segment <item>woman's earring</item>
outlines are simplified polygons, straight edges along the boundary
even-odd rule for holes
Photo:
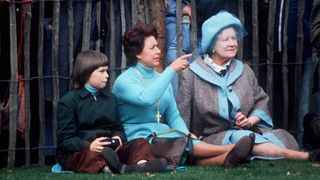
[[[215,50],[212,50],[212,54],[214,54]]]

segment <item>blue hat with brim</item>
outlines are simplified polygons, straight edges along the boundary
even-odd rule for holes
[[[202,54],[207,53],[207,52],[212,50],[216,42],[217,36],[225,29],[229,27],[233,27],[235,30],[237,35],[237,39],[239,39],[245,36],[246,32],[241,23],[239,19],[232,14],[226,11],[220,11],[220,12],[206,20],[203,24],[202,27],[202,34],[201,43],[199,49],[200,50]]]

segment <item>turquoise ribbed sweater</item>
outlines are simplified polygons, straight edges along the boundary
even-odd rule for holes
[[[151,68],[144,67],[143,65],[138,63],[135,67],[131,67],[120,75],[116,80],[113,87],[113,93],[117,96],[119,104],[118,110],[119,110],[120,119],[124,127],[128,141],[137,138],[145,138],[149,135],[154,132],[158,133],[173,128],[188,134],[189,132],[184,121],[181,117],[177,107],[170,82],[175,73],[170,67],[167,67],[163,73],[158,73]],[[162,123],[158,123],[156,118],[157,108],[156,103],[160,98],[160,112],[166,121]],[[144,84],[141,80],[136,70],[140,72],[143,78]],[[169,134],[170,137],[180,135]]]

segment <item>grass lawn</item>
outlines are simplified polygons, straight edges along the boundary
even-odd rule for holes
[[[261,179],[269,179],[273,180],[284,179],[305,179],[303,180],[311,179],[313,180],[320,179],[320,164],[312,162],[303,161],[279,160],[277,161],[254,161],[249,164],[242,165],[236,168],[230,169],[214,166],[201,167],[199,166],[189,167],[185,172],[171,173],[159,173],[153,174],[141,173],[125,175],[97,174],[55,174],[51,173],[51,167],[49,166],[42,167],[34,166],[26,168],[24,167],[16,168],[12,170],[0,169],[0,180],[11,179],[21,179],[25,180],[30,179],[74,179],[78,180],[85,179],[129,179],[133,180],[138,179],[203,179],[201,180],[210,179]]]

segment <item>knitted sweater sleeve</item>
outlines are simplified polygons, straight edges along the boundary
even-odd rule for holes
[[[122,101],[140,106],[149,106],[155,104],[161,97],[164,93],[166,89],[169,85],[171,81],[171,80],[175,73],[173,69],[169,67],[167,67],[164,72],[160,74],[158,78],[146,87],[143,86],[137,76],[133,73],[129,72],[125,74],[117,79],[113,87],[113,93]]]

